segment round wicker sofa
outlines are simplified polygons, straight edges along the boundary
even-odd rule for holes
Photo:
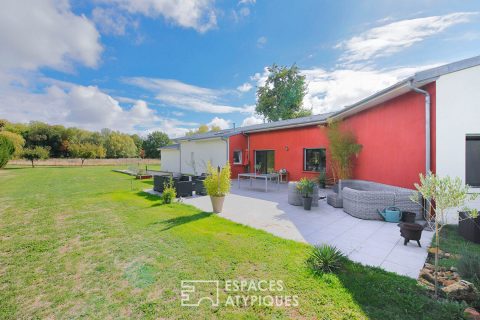
[[[416,191],[408,189],[369,181],[359,180],[345,180],[341,182],[342,190],[340,191],[336,187],[337,196],[342,199],[344,212],[361,219],[378,220],[383,220],[376,210],[382,210],[387,207],[393,206],[397,207],[403,211],[413,212],[417,215],[417,219],[422,218],[422,207],[417,203],[410,200],[410,196],[414,195],[420,199],[420,195]]]

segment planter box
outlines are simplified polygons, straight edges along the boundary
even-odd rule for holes
[[[459,212],[459,226],[458,231],[461,236],[467,240],[471,241],[475,243],[480,244],[480,216],[474,219],[469,217],[468,213],[464,212]]]
[[[136,175],[136,179],[142,180],[147,179],[149,179],[153,177],[150,175]]]

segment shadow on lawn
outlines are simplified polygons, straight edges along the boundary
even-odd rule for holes
[[[156,202],[161,201],[161,197],[159,195],[153,194],[144,191],[140,191],[136,194],[146,199],[147,200]]]
[[[165,231],[175,227],[180,226],[184,224],[196,221],[202,219],[207,218],[213,214],[212,212],[202,212],[191,215],[175,217],[167,220],[159,221],[153,223],[150,225],[155,225],[159,224],[164,225],[164,228],[160,231]]]
[[[423,316],[433,319],[456,319],[461,313],[463,309],[459,304],[449,302],[443,303],[434,300],[427,295],[424,289],[420,288],[417,284],[416,280],[385,271],[383,269],[363,266],[357,263],[349,262],[344,271],[337,274],[338,278],[351,295],[353,299],[368,317],[370,319],[417,319]]]

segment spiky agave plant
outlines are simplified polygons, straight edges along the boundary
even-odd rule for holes
[[[317,274],[330,273],[334,273],[340,270],[343,266],[346,259],[345,255],[338,249],[334,246],[328,245],[322,244],[324,245],[315,246],[313,249],[311,254],[307,260],[307,265],[311,268],[313,272]]]

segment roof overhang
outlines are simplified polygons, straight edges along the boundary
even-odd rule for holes
[[[282,130],[293,128],[311,126],[325,124],[327,123],[327,120],[319,120],[315,121],[307,122],[296,124],[287,125],[277,126],[279,127],[262,128],[242,131],[242,133],[247,133],[245,134],[253,133]]]

